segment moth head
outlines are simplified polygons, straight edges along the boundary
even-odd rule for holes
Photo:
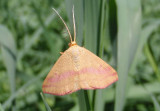
[[[67,45],[69,45],[69,47],[77,45],[78,44],[74,41],[73,41]]]

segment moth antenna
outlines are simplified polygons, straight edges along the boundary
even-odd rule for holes
[[[74,6],[73,4],[72,12],[73,16],[73,20],[74,30],[74,43],[76,40],[76,30],[75,21],[74,10]]]
[[[72,37],[68,27],[63,19],[60,15],[56,10],[57,9],[52,8],[56,13],[57,14],[64,24],[68,32],[71,42],[72,44]]]

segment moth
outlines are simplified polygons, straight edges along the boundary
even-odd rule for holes
[[[74,36],[74,40],[72,40],[72,37],[68,27],[58,12],[53,8],[53,9],[62,21],[64,24],[66,28],[70,38],[69,48],[61,54],[61,55],[54,65],[45,79],[43,83],[42,88],[43,92],[46,93],[54,95],[64,95],[69,94],[81,89],[86,89],[84,90],[91,89],[102,89],[107,87],[118,80],[118,76],[116,71],[108,64],[105,62],[100,58],[85,48],[78,45],[77,46],[76,39],[76,30],[74,12],[74,7],[72,10],[73,18]]]

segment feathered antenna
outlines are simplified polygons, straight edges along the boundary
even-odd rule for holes
[[[65,22],[57,11],[53,8],[52,8],[56,13],[57,14],[64,24],[68,32],[70,38],[71,44],[73,42],[72,39],[72,37],[68,27]]]

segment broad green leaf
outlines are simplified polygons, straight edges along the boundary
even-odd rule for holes
[[[127,92],[126,88],[128,72],[131,64],[135,55],[135,50],[136,52],[138,42],[140,37],[141,23],[141,4],[139,0],[133,0],[135,1],[129,0],[116,0],[117,8],[118,12],[118,43],[117,47],[118,46],[117,66],[117,70],[119,78],[116,88],[116,94],[115,109],[113,110],[118,111],[123,111],[124,106]]]

